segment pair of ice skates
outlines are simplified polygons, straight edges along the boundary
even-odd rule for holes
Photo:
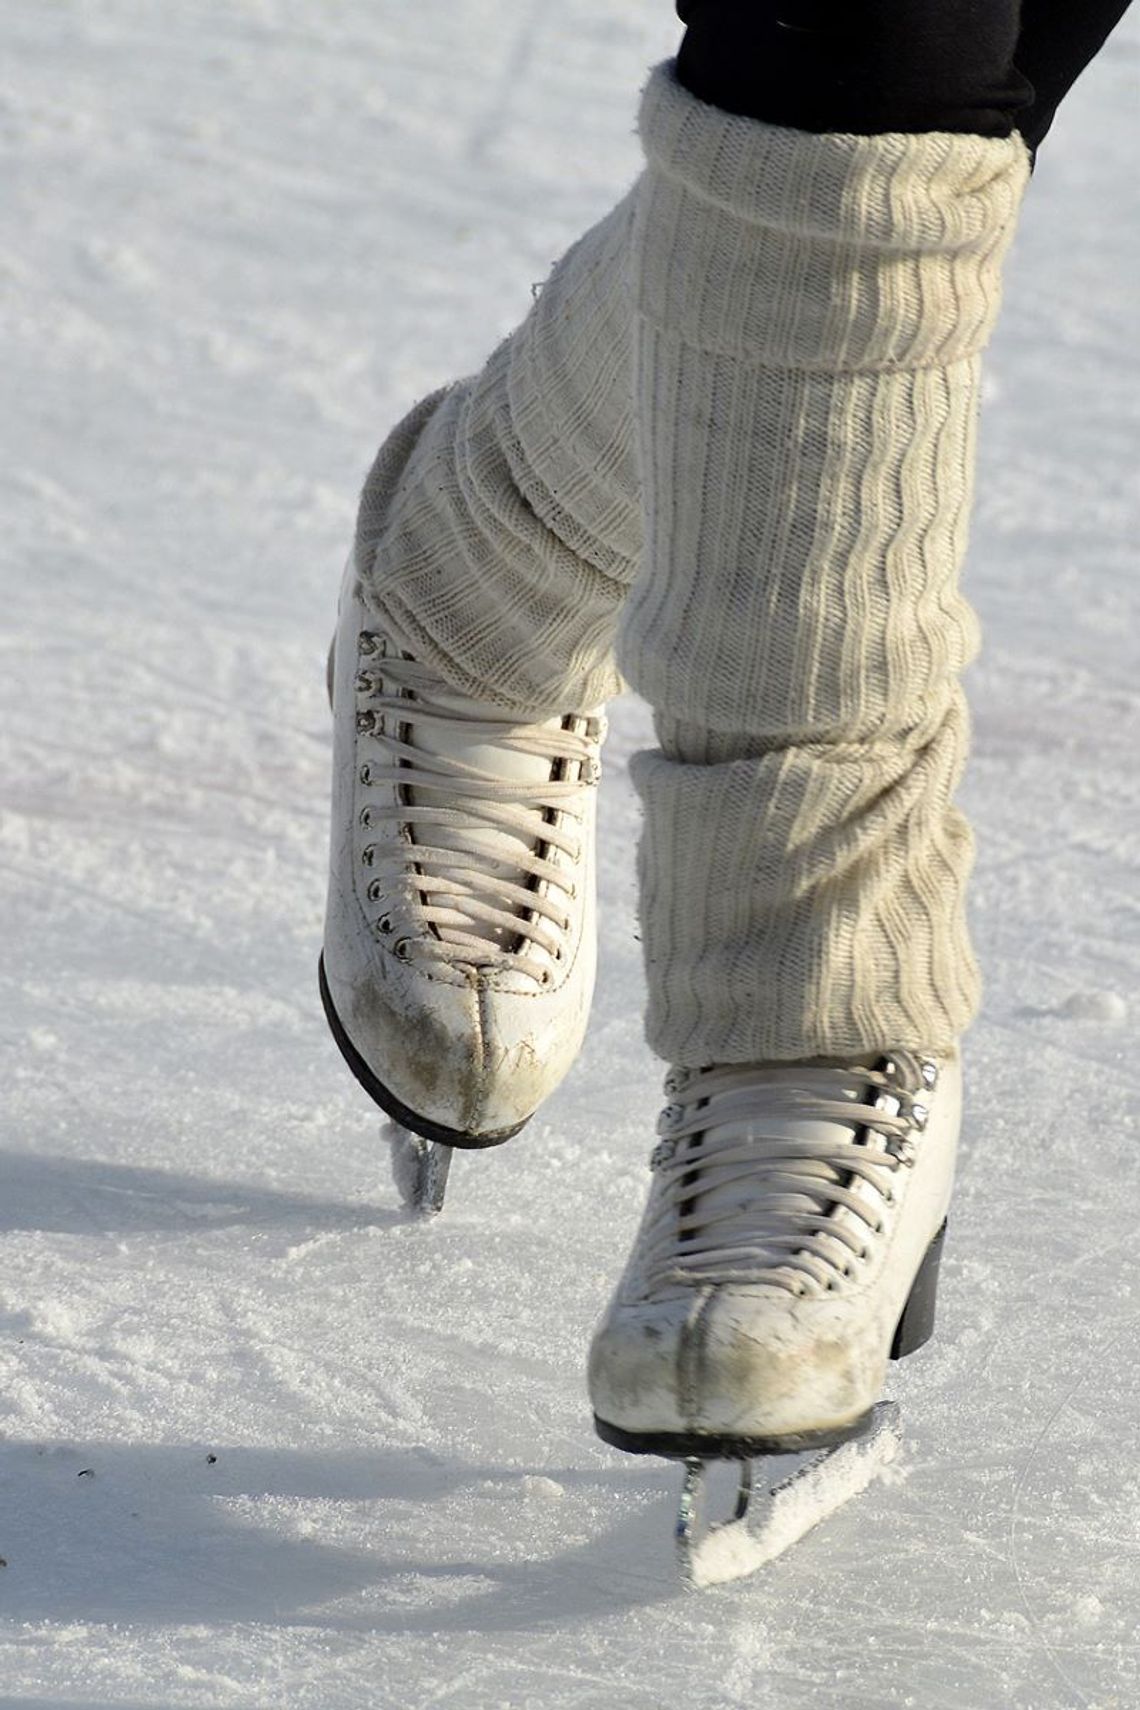
[[[762,1558],[875,1473],[898,1439],[892,1414],[877,1412],[888,1365],[928,1336],[959,1121],[958,1039],[978,998],[963,909],[971,838],[952,801],[968,743],[959,673],[976,648],[976,623],[957,586],[970,505],[980,353],[998,312],[1001,270],[1029,166],[1021,140],[957,134],[813,135],[719,111],[690,95],[665,64],[650,74],[638,119],[646,167],[628,196],[561,258],[525,320],[476,375],[421,402],[385,442],[364,487],[334,652],[336,779],[323,989],[334,1034],[359,1080],[405,1132],[401,1167],[417,1202],[439,1208],[450,1148],[492,1145],[513,1136],[563,1077],[582,1043],[594,974],[593,809],[605,700],[620,673],[653,707],[659,745],[634,771],[645,813],[640,910],[650,976],[649,1037],[671,1068],[645,1212],[630,1262],[590,1349],[589,1385],[599,1433],[613,1445],[688,1463],[680,1532],[691,1577],[703,1580]],[[757,1510],[743,1486],[737,1519],[703,1537],[696,1518],[704,1463],[814,1452],[828,1458]]]
[[[938,1261],[953,1173],[960,1104],[958,1055],[899,1050],[862,1059],[672,1067],[657,1128],[649,1199],[630,1261],[590,1350],[589,1381],[598,1434],[620,1449],[682,1460],[687,1470],[677,1534],[685,1573],[696,1584],[732,1578],[759,1566],[876,1476],[898,1447],[897,1411],[880,1399],[888,1362],[923,1344],[931,1330]],[[527,725],[450,690],[371,614],[353,565],[348,566],[329,673],[335,726],[332,858],[321,989],[333,1035],[354,1074],[395,1125],[395,1166],[406,1197],[425,1213],[441,1209],[451,1149],[493,1146],[515,1136],[573,1063],[585,1031],[594,977],[594,807],[604,720],[599,711]],[[736,1515],[708,1530],[700,1518],[703,1467],[723,1458],[743,1465]],[[751,1495],[753,1458],[793,1454],[813,1456],[758,1504]]]

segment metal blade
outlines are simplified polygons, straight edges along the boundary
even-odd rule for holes
[[[388,1122],[383,1132],[391,1147],[391,1163],[393,1179],[404,1203],[408,1208],[425,1217],[435,1216],[443,1207],[453,1148],[427,1140],[395,1122]]]
[[[683,1579],[692,1587],[704,1587],[746,1577],[776,1557],[873,1482],[896,1456],[901,1444],[901,1422],[897,1404],[882,1401],[874,1410],[867,1430],[843,1444],[806,1456],[791,1474],[770,1488],[765,1480],[757,1490],[754,1468],[765,1463],[743,1462],[734,1513],[728,1520],[706,1526],[702,1514],[706,1462],[688,1460],[675,1534]]]

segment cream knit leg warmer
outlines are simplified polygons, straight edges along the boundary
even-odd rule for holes
[[[623,615],[617,656],[625,676],[654,707],[660,750],[638,757],[634,776],[646,811],[640,871],[651,1046],[664,1058],[689,1065],[946,1045],[973,1016],[979,985],[962,912],[972,838],[951,799],[967,753],[967,714],[957,675],[976,650],[976,620],[957,588],[971,498],[979,356],[997,314],[1001,266],[1028,171],[1023,143],[958,135],[813,136],[722,113],[689,95],[663,66],[652,75],[640,125],[647,158],[633,237],[636,393],[646,535],[643,567]]]
[[[629,234],[635,202],[630,194],[558,263],[525,321],[494,353],[480,373],[422,401],[383,445],[364,487],[357,526],[356,566],[371,602],[410,650],[458,690],[532,718],[593,707],[619,688],[611,649],[619,608],[637,569],[641,540],[640,489],[636,471],[632,389],[632,315],[628,284]]]

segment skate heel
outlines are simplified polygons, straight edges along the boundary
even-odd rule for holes
[[[891,1360],[900,1360],[924,1345],[933,1334],[940,1262],[947,1225],[945,1219],[929,1246],[914,1281],[906,1304],[897,1325],[890,1353]]]

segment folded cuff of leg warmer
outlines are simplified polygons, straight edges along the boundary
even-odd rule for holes
[[[1020,137],[999,139],[940,132],[867,136],[801,133],[713,109],[677,83],[671,61],[655,69],[643,94],[639,128],[650,171],[642,200],[635,286],[637,308],[660,329],[703,348],[771,365],[845,371],[945,363],[979,351],[990,333],[1000,300],[1000,269],[1030,165]]]
[[[979,980],[964,921],[965,889],[974,854],[970,829],[951,801],[966,752],[965,706],[958,696],[938,728],[874,746],[827,752],[799,748],[719,765],[684,765],[653,751],[636,756],[631,770],[646,814],[641,851],[642,923],[649,992],[647,1031],[650,1046],[666,1060],[691,1065],[840,1054],[903,1046],[925,1049],[947,1044],[966,1028],[978,1005]]]

